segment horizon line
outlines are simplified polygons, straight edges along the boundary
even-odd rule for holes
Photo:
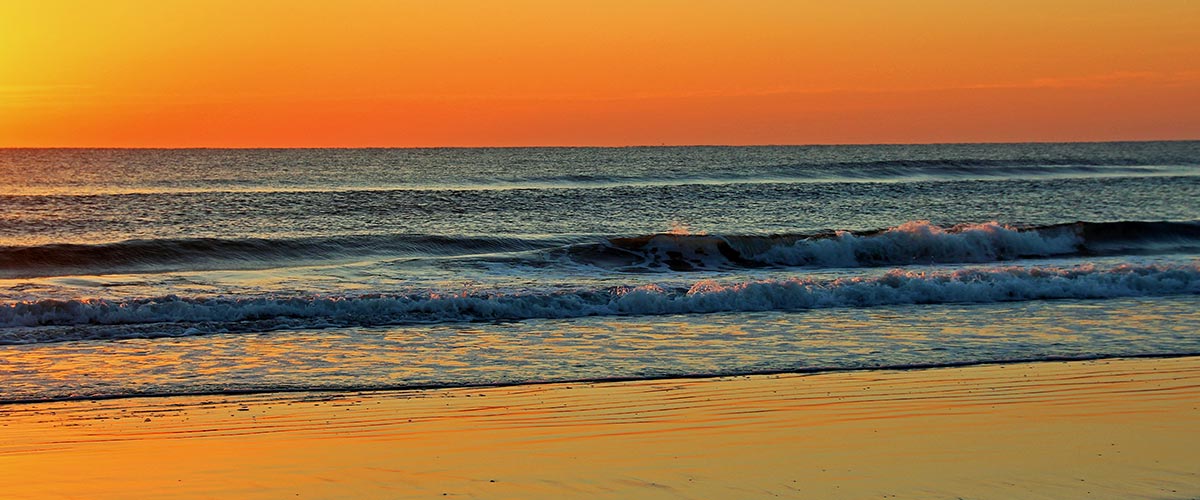
[[[791,143],[737,144],[639,144],[617,145],[483,145],[461,146],[0,146],[0,150],[203,150],[310,149],[473,149],[625,149],[648,148],[703,148],[772,147],[831,147],[854,146],[930,146],[953,145],[1006,145],[1029,144],[1109,144],[1132,143],[1193,142],[1200,142],[1200,138],[1188,139],[1148,139],[1056,141],[1051,140],[1019,141],[903,142]]]

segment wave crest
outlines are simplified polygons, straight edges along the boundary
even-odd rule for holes
[[[192,298],[172,296],[124,301],[92,300],[44,300],[0,305],[0,344],[185,335],[226,332],[258,332],[289,328],[310,328],[625,315],[681,314],[745,311],[797,310],[833,307],[860,307],[907,304],[974,303],[1055,299],[1083,299],[1200,293],[1200,262],[1185,264],[1053,267],[1015,267],[930,271],[894,270],[878,276],[821,280],[808,278],[730,283],[703,280],[683,288],[654,285],[585,290],[438,294],[230,298]]]
[[[1031,258],[1161,253],[1200,247],[1200,224],[1193,222],[1147,222],[1079,223],[1032,227],[1018,227],[991,222],[943,227],[927,221],[912,221],[888,229],[862,232],[838,231],[806,235],[711,235],[659,234],[611,239],[603,245],[579,245],[571,249],[572,258],[582,263],[626,271],[662,270],[685,271],[742,267],[871,267],[924,264],[986,263]]]
[[[680,271],[766,267],[871,267],[909,265],[1000,262],[1026,258],[1113,255],[1145,255],[1200,250],[1200,222],[1089,222],[1023,227],[991,222],[942,226],[926,221],[912,221],[890,228],[871,231],[832,231],[804,234],[750,235],[688,234],[681,231],[578,242],[584,237],[540,238],[445,235],[351,235],[281,239],[234,239],[200,238],[137,240],[98,244],[54,244],[35,246],[0,246],[0,278],[155,271],[263,268],[363,257],[468,258],[482,261],[543,266],[565,262],[627,272]]]

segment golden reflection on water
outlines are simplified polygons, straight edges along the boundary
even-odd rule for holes
[[[1167,298],[955,306],[909,306],[863,310],[846,309],[681,316],[610,317],[367,328],[347,328],[243,334],[236,333],[188,337],[0,346],[0,375],[5,381],[2,400],[34,395],[71,396],[94,394],[185,392],[316,387],[345,388],[448,385],[644,376],[780,371],[871,366],[896,366],[1121,353],[1196,352],[1200,313],[1195,296]]]

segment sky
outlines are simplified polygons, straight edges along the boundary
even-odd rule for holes
[[[0,0],[0,147],[357,147],[911,143],[1200,139],[1200,1],[907,1],[505,0],[369,1],[252,0],[136,1]]]

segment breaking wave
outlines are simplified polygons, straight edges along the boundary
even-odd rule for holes
[[[649,285],[566,291],[536,291],[390,295],[205,298],[171,296],[131,300],[41,300],[0,305],[0,344],[174,336],[232,332],[259,332],[292,328],[362,327],[392,325],[601,316],[687,314],[745,311],[785,311],[837,307],[861,307],[908,304],[978,303],[1056,299],[1090,299],[1200,293],[1200,262],[1186,264],[1128,265],[1105,267],[1089,264],[1070,267],[1012,267],[930,271],[893,270],[882,275],[826,279],[801,278],[725,283],[702,279],[686,288]]]
[[[1089,222],[1027,227],[1006,225],[995,222],[942,226],[926,221],[913,221],[891,228],[869,231],[833,231],[805,234],[748,235],[662,234],[607,238],[589,237],[530,238],[487,236],[396,235],[354,235],[285,239],[230,239],[204,238],[137,240],[99,244],[58,244],[0,247],[0,278],[179,270],[262,268],[365,257],[400,258],[473,258],[478,260],[542,266],[565,262],[622,272],[687,271],[769,267],[872,267],[923,264],[987,263],[1030,258],[1165,254],[1200,251],[1200,222]]]
[[[662,269],[685,271],[739,267],[797,266],[812,267],[868,267],[921,264],[970,263],[998,262],[1026,258],[1110,255],[1140,255],[1200,249],[1200,222],[1144,222],[1080,223],[1021,228],[992,222],[944,227],[925,221],[914,221],[884,230],[861,232],[839,231],[808,235],[732,236],[680,234],[661,234],[611,239],[603,244],[574,246],[571,250],[572,259],[601,267],[632,271]]]

